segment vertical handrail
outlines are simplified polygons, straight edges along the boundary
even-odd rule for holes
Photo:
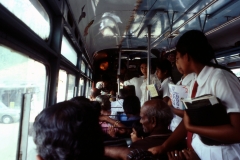
[[[118,88],[117,101],[119,99],[120,89],[120,76],[121,62],[121,46],[119,46],[119,52],[118,65],[118,74],[117,72],[118,77],[117,75],[118,79],[117,77]]]
[[[17,159],[20,160],[26,160],[27,158],[27,154],[28,140],[29,124],[30,114],[31,106],[31,102],[32,94],[31,93],[27,93],[23,95],[23,102],[21,108],[21,114],[20,118],[19,133],[18,145],[17,152]]]
[[[150,58],[151,52],[151,25],[148,25],[148,47],[147,62],[147,85],[151,84],[150,83],[151,68],[151,56]],[[150,95],[148,90],[147,92],[147,96],[148,98],[146,99],[150,100]]]

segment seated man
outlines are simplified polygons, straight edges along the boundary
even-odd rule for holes
[[[130,147],[132,149],[140,149],[147,150],[147,149],[157,145],[161,144],[170,136],[171,132],[168,128],[170,124],[173,117],[173,114],[169,106],[161,100],[156,99],[152,100],[151,100],[144,103],[141,109],[140,116],[141,118],[140,122],[143,126],[143,130],[144,132],[149,134],[149,136],[143,139],[132,143]]]
[[[145,132],[149,134],[149,136],[137,141],[132,143],[129,149],[122,148],[118,147],[119,148],[113,148],[109,147],[105,148],[105,155],[117,158],[122,158],[128,154],[130,150],[137,149],[147,150],[148,149],[152,147],[160,145],[171,135],[171,131],[167,128],[170,124],[173,117],[173,114],[169,106],[161,100],[157,99],[153,99],[155,100],[151,100],[144,103],[141,109],[140,115],[141,119],[140,122],[143,126],[144,133]],[[164,154],[159,156],[159,158],[163,159],[167,159],[167,154]],[[120,150],[123,150],[119,153],[116,153]],[[118,155],[121,153],[123,155]]]
[[[34,130],[33,134],[34,140],[37,146],[37,150],[38,154],[37,159],[40,160],[65,160],[70,159],[74,160],[79,159],[103,159],[104,150],[102,138],[102,134],[101,129],[98,122],[98,116],[94,110],[92,105],[88,102],[83,100],[77,104],[69,101],[59,103],[44,109],[36,118],[33,126]]]

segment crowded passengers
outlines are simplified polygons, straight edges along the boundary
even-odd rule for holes
[[[156,74],[150,75],[151,83],[157,86],[156,89],[159,95],[149,100],[145,95],[148,91],[147,85],[145,84],[147,76],[146,72],[147,68],[145,63],[141,63],[141,69],[143,76],[134,78],[124,82],[125,85],[129,84],[135,86],[134,92],[128,92],[123,88],[121,91],[122,95],[120,99],[121,104],[116,112],[113,112],[110,101],[110,93],[102,95],[99,89],[92,89],[91,101],[83,97],[76,97],[69,101],[58,103],[43,110],[36,118],[34,124],[34,141],[37,146],[37,159],[42,160],[113,159],[144,159],[148,160],[155,159],[163,159],[175,160],[187,159],[196,160],[200,159],[207,160],[227,160],[240,159],[240,100],[237,96],[240,92],[240,85],[236,76],[227,69],[212,62],[214,58],[214,53],[205,36],[202,32],[195,30],[187,32],[181,36],[176,46],[176,68],[184,75],[176,85],[185,85],[189,87],[189,92],[188,97],[193,98],[207,94],[211,94],[219,98],[221,102],[226,108],[227,115],[229,120],[228,124],[213,126],[201,126],[193,125],[186,111],[174,108],[168,86],[169,83],[173,84],[171,72],[171,68],[172,64],[166,59],[162,59],[157,65],[157,70]],[[208,145],[202,142],[201,136],[220,142],[218,145]],[[97,94],[92,94],[95,90]],[[123,115],[126,116],[124,120]]]

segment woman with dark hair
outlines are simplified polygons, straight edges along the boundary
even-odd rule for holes
[[[214,53],[205,36],[201,31],[191,30],[182,35],[179,40],[176,47],[177,53],[176,58],[176,62],[183,71],[183,72],[187,74],[192,72],[196,74],[195,78],[190,87],[190,95],[192,98],[207,94],[211,94],[219,98],[224,106],[226,106],[226,110],[229,118],[229,124],[216,126],[198,126],[192,125],[190,120],[185,111],[183,120],[176,129],[169,139],[161,146],[149,150],[155,153],[167,152],[170,148],[180,140],[185,138],[187,131],[194,133],[193,136],[188,136],[188,147],[192,147],[200,158],[206,160],[211,159],[221,160],[240,159],[240,113],[240,101],[239,97],[240,93],[240,85],[236,76],[226,68],[213,63]],[[212,146],[204,144],[199,137],[203,136],[220,142],[224,145],[214,145]],[[190,141],[192,137],[192,143]],[[175,155],[177,157],[177,151]]]
[[[83,99],[78,101],[78,103],[67,101],[55,104],[51,106],[46,108],[37,116],[33,125],[34,130],[33,135],[34,141],[37,147],[38,156],[37,157],[38,160],[66,160],[73,159],[71,160],[90,159],[103,159],[104,152],[104,148],[101,129],[98,123],[98,117],[95,113],[93,107],[90,103]]]
[[[157,63],[156,70],[156,75],[161,82],[161,87],[159,92],[159,96],[166,104],[170,100],[170,96],[168,84],[171,83],[172,83],[172,79],[171,76],[172,78],[171,72],[172,66],[170,62],[166,59],[162,60]]]
[[[141,71],[143,75],[143,81],[140,87],[142,95],[140,100],[141,102],[141,106],[148,100],[147,93],[148,93],[147,88],[147,77],[148,79],[147,74],[147,61],[142,61],[140,68]],[[161,82],[158,79],[154,74],[150,74],[150,84],[155,84],[158,90],[159,90],[161,86]]]

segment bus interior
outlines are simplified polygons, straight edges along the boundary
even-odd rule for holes
[[[0,140],[2,144],[0,148],[0,159],[9,160],[19,159],[30,160],[36,146],[33,142],[31,132],[31,126],[37,114],[46,107],[78,96],[89,96],[89,90],[100,81],[108,81],[115,86],[118,91],[118,76],[120,72],[121,65],[126,65],[129,75],[128,79],[140,75],[139,66],[141,60],[148,60],[148,64],[153,64],[163,55],[167,56],[175,51],[175,46],[180,36],[187,31],[195,29],[204,32],[213,48],[218,63],[231,69],[240,80],[240,0],[114,0],[0,0],[0,18],[1,22],[0,29],[0,98],[1,102],[0,115]]]

